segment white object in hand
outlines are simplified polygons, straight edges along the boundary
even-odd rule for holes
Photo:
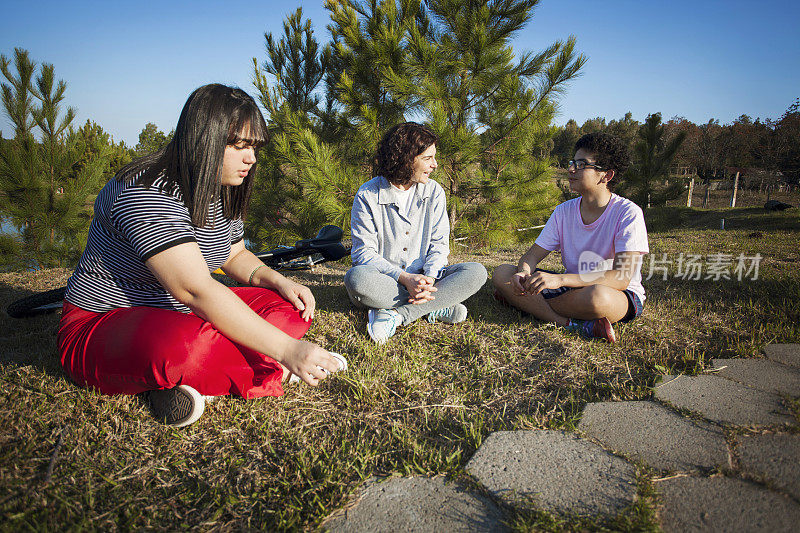
[[[328,353],[339,362],[339,369],[335,372],[339,372],[347,370],[348,364],[346,358],[342,355],[333,351]],[[300,377],[293,373],[289,378],[288,383],[295,383],[301,381]],[[319,368],[329,375],[330,373],[328,370],[321,367],[317,367]]]

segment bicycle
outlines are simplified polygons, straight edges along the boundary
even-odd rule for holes
[[[315,237],[298,241],[292,246],[282,246],[254,254],[273,270],[285,271],[311,270],[315,265],[331,261],[337,261],[350,254],[350,249],[342,244],[343,231],[340,227],[333,225],[327,225],[320,229]],[[6,309],[7,314],[13,318],[26,318],[54,312],[62,307],[66,286],[35,294],[12,302]],[[215,270],[215,275],[222,272]]]

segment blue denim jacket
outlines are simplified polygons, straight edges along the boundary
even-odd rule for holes
[[[352,256],[353,265],[371,265],[377,267],[379,271],[397,279],[403,271],[411,273],[421,273],[436,278],[440,277],[441,270],[447,266],[449,251],[449,221],[446,209],[446,199],[444,190],[437,182],[431,179],[425,184],[417,184],[408,216],[401,215],[397,203],[398,192],[384,177],[378,176],[363,184],[357,192],[351,212]]]

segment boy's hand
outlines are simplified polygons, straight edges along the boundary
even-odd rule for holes
[[[431,277],[420,274],[411,274],[403,272],[398,279],[401,284],[405,286],[410,296],[409,303],[416,304],[421,304],[434,299],[433,293],[438,290],[434,285],[435,279]]]
[[[516,293],[520,295],[524,295],[526,291],[525,287],[525,283],[531,275],[526,272],[517,272],[511,279],[511,283],[512,287]]]
[[[524,288],[524,292],[531,294],[538,294],[545,289],[557,289],[564,285],[560,274],[556,274],[540,271],[536,271],[530,274],[523,284]]]

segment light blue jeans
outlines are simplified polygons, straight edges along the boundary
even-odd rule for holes
[[[396,309],[403,319],[404,326],[431,312],[450,307],[465,300],[477,292],[486,283],[487,271],[481,263],[467,262],[447,266],[442,272],[442,277],[433,284],[438,290],[434,293],[435,299],[418,305],[408,303],[410,295],[404,286],[388,275],[381,273],[374,266],[362,265],[352,267],[345,275],[344,282],[350,299],[356,307],[379,309]]]

